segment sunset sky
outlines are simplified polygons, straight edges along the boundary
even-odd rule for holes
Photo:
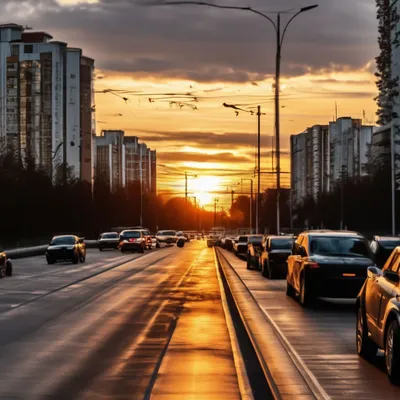
[[[241,190],[240,178],[250,179],[254,172],[257,121],[256,116],[223,107],[224,102],[246,108],[262,105],[262,172],[271,172],[271,150],[274,120],[273,87],[275,36],[271,23],[255,14],[195,6],[141,6],[137,0],[94,0],[90,1],[60,0],[11,1],[1,0],[0,5],[0,23],[14,22],[49,32],[57,40],[68,42],[69,46],[83,48],[84,54],[96,59],[96,91],[111,89],[135,92],[124,96],[130,99],[128,103],[109,93],[96,95],[97,133],[104,129],[122,129],[129,135],[135,135],[158,152],[158,186],[160,194],[184,193],[184,171],[199,175],[189,180],[189,191],[208,209],[214,196],[218,196],[222,207],[229,208],[231,187],[239,194]],[[365,110],[366,123],[373,124],[377,107],[373,99],[376,95],[374,59],[378,53],[377,40],[377,25],[374,0],[319,0],[319,8],[299,16],[291,25],[285,40],[282,63],[282,100],[281,105],[282,171],[289,172],[289,135],[302,132],[308,125],[326,124],[333,118],[337,101],[339,116],[362,118]],[[220,0],[217,4],[250,6],[263,12],[296,9],[314,3],[296,0]],[[274,176],[266,173],[262,175],[262,189],[274,186]],[[285,186],[289,185],[289,173],[282,178]],[[250,185],[246,182],[242,190],[247,193]],[[170,101],[188,103],[181,107]]]

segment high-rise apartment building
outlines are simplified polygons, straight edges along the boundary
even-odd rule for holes
[[[8,150],[13,152],[17,158],[23,162],[29,156],[36,165],[54,178],[58,168],[66,172],[68,166],[69,175],[91,182],[93,174],[92,145],[92,136],[95,132],[94,116],[93,112],[94,92],[93,87],[94,61],[82,56],[82,50],[68,48],[66,43],[52,40],[52,36],[44,32],[25,32],[22,26],[14,24],[0,25],[0,151]]]
[[[124,131],[118,130],[103,130],[100,136],[95,137],[95,179],[102,181],[108,184],[112,191],[128,186],[133,183],[141,183],[142,192],[156,194],[156,150],[149,149],[145,143],[139,143],[138,137],[130,136],[125,136]]]
[[[356,181],[367,175],[369,171],[368,167],[371,160],[372,132],[373,126],[363,126],[360,120],[344,117],[325,125],[316,125],[300,134],[291,136],[291,178],[292,198],[293,204],[299,204],[306,198],[313,198],[317,200],[321,194],[331,191],[344,180]]]

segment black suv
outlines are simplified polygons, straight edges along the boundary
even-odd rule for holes
[[[387,261],[382,271],[376,267],[372,267],[368,268],[368,277],[357,298],[357,316],[356,335],[357,351],[359,355],[365,358],[370,359],[376,355],[378,348],[385,350],[386,367],[390,382],[400,384],[400,247],[397,247]]]
[[[400,237],[390,237],[374,236],[370,244],[371,251],[374,253],[375,257],[376,264],[381,268],[383,267],[395,248],[400,245]]]
[[[308,231],[299,235],[293,247],[293,253],[287,260],[287,295],[292,296],[299,292],[301,305],[306,306],[318,297],[337,298],[356,298],[366,279],[368,267],[375,266],[374,257],[369,247],[367,239],[356,232],[340,231]]]
[[[266,246],[260,257],[260,263],[262,275],[271,279],[278,277],[285,277],[287,268],[287,259],[292,253],[294,238],[290,236],[269,236],[266,242]]]

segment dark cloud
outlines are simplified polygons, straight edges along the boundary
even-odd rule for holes
[[[132,72],[133,76],[152,76],[190,79],[203,82],[221,81],[242,82],[260,80],[273,74],[274,66],[275,40],[273,30],[268,21],[248,13],[193,6],[164,6],[150,7],[138,6],[139,2],[131,0],[101,0],[96,4],[82,4],[72,7],[61,7],[56,0],[29,0],[19,1],[2,0],[0,6],[1,23],[12,22],[27,24],[38,30],[47,30],[58,40],[66,41],[72,46],[82,47],[87,55],[94,57],[99,68],[119,72]],[[299,16],[291,25],[285,40],[283,55],[283,72],[291,76],[324,69],[331,70],[333,65],[345,65],[354,70],[361,68],[377,55],[376,36],[377,25],[373,0],[319,0],[319,8]],[[302,0],[248,0],[242,3],[238,0],[223,0],[220,4],[249,5],[262,11],[297,8],[304,5]]]
[[[243,156],[236,156],[234,153],[224,152],[212,154],[208,154],[193,152],[159,152],[159,158],[160,162],[167,162],[180,160],[178,162],[210,162],[233,163],[246,163],[250,161],[249,157]]]
[[[242,148],[248,146],[255,146],[257,142],[257,135],[254,133],[232,133],[218,134],[210,132],[194,132],[158,131],[150,131],[142,130],[139,132],[131,132],[127,129],[126,133],[134,135],[139,135],[142,140],[149,143],[171,142],[176,143],[182,143],[182,146],[190,146],[191,144],[195,144],[204,148],[211,148],[215,149],[220,147],[225,148]],[[271,141],[271,136],[262,134],[262,141]]]

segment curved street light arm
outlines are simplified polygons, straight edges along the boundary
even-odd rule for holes
[[[287,23],[283,31],[282,36],[280,39],[279,46],[282,47],[283,41],[288,28],[290,24],[298,15],[302,13],[302,11],[299,11],[291,17]]]
[[[263,17],[271,22],[275,30],[276,31],[277,31],[277,27],[275,22],[267,15],[263,13],[248,6],[242,6],[244,7],[236,6],[226,6],[198,1],[171,1],[169,2],[165,2],[157,4],[155,5],[194,5],[207,6],[216,8],[221,9],[228,9],[233,10],[248,11],[256,14]]]

